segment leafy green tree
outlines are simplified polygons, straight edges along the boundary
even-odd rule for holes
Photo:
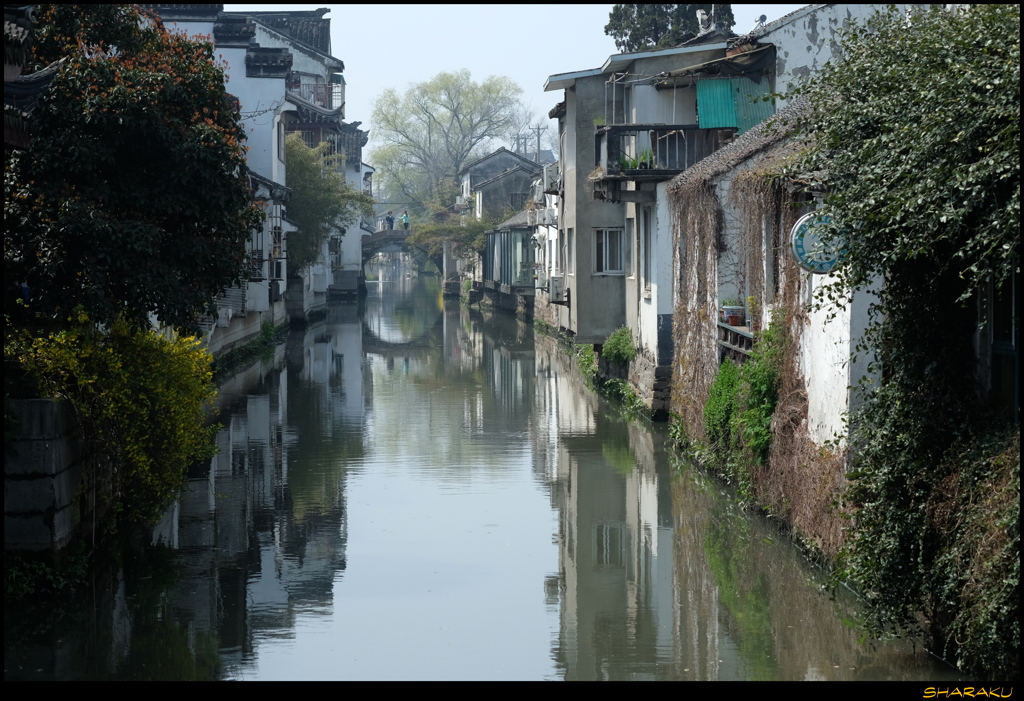
[[[343,230],[361,215],[372,216],[373,198],[349,186],[338,171],[338,166],[343,160],[344,154],[330,154],[327,141],[312,149],[306,145],[300,134],[292,132],[286,139],[287,183],[292,192],[288,205],[288,217],[299,224],[299,230],[288,234],[288,257],[290,274],[295,275],[303,268],[316,261],[323,243],[333,230]]]
[[[862,286],[878,275],[894,282],[908,262],[963,280],[957,297],[964,299],[988,283],[1002,284],[1019,268],[1020,196],[1019,122],[1019,41],[1001,39],[999,34],[1019,23],[1019,6],[981,5],[949,12],[938,9],[918,12],[909,22],[895,10],[876,16],[867,26],[855,26],[844,34],[844,62],[831,62],[808,90],[814,110],[809,130],[813,135],[813,148],[803,166],[828,172],[830,194],[827,202],[837,229],[850,229],[848,261],[838,275],[845,286]]]
[[[408,242],[424,247],[430,256],[436,256],[442,253],[445,241],[452,244],[456,255],[465,258],[480,254],[485,250],[486,242],[485,233],[495,228],[499,221],[491,219],[480,219],[464,217],[449,217],[440,221],[436,221],[416,227]]]
[[[457,174],[467,163],[484,154],[493,141],[510,133],[521,119],[520,87],[507,77],[491,76],[481,83],[473,81],[468,70],[440,73],[429,81],[413,85],[402,95],[393,89],[386,90],[375,102],[372,118],[374,139],[380,144],[369,155],[378,177],[390,197],[417,204],[423,210],[431,212],[443,211],[452,205],[458,192]]]
[[[246,239],[262,220],[247,188],[243,126],[233,100],[225,93],[223,71],[209,43],[167,33],[157,18],[145,16],[136,6],[90,5],[40,5],[30,71],[65,58],[55,80],[34,112],[34,139],[30,149],[5,153],[5,309],[13,318],[66,319],[80,305],[92,321],[107,324],[122,316],[138,328],[147,325],[151,314],[172,327],[196,330],[198,315],[211,310],[215,296],[241,274]]]
[[[697,18],[697,10],[704,10],[710,17],[714,11],[716,20],[730,28],[736,23],[730,5],[692,4],[615,4],[609,16],[609,21],[605,28],[605,34],[614,38],[618,51],[629,52],[674,47],[700,33],[700,27]]]
[[[211,356],[194,337],[168,338],[152,330],[132,328],[123,317],[115,320],[101,332],[79,311],[67,329],[39,334],[20,329],[5,338],[5,368],[19,368],[35,385],[36,395],[67,400],[74,409],[84,449],[83,457],[96,481],[110,485],[113,510],[120,520],[131,524],[151,523],[178,494],[188,467],[197,460],[210,458],[216,451],[213,439],[218,427],[208,424],[217,390],[212,380]]]
[[[848,256],[819,301],[843,304],[851,289],[882,282],[866,343],[884,369],[884,383],[865,392],[866,403],[852,419],[852,487],[847,496],[856,513],[839,572],[866,594],[869,630],[915,630],[922,609],[933,624],[939,648],[973,672],[1005,678],[1019,674],[1019,425],[1004,428],[1002,419],[979,401],[975,344],[978,309],[1011,294],[1011,279],[1019,273],[1020,207],[1020,6],[977,5],[916,11],[908,18],[893,9],[843,33],[843,61],[831,62],[809,87],[808,150],[797,171],[827,173],[827,204],[834,232],[847,240]]]

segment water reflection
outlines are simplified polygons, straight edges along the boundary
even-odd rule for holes
[[[695,471],[671,468],[662,431],[624,421],[618,410],[587,389],[570,355],[520,321],[442,302],[435,278],[384,276],[362,305],[336,304],[323,322],[294,333],[272,360],[247,369],[223,385],[219,456],[191,477],[188,490],[155,531],[157,546],[101,577],[87,604],[5,616],[5,677],[96,678],[458,679],[939,679],[950,674],[907,644],[868,649],[842,621],[854,615],[854,602],[831,603],[796,550],[761,521],[739,510],[728,491]]]

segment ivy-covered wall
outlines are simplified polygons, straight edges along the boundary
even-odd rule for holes
[[[714,285],[726,260],[753,290],[761,287],[755,252],[763,252],[765,301],[777,275],[775,307],[785,312],[790,337],[782,350],[768,459],[752,460],[752,447],[730,418],[728,452],[716,455],[755,501],[766,505],[827,554],[837,554],[834,587],[845,582],[861,593],[866,606],[863,623],[870,634],[929,632],[932,650],[982,678],[1016,678],[1020,661],[1019,528],[1019,235],[1020,231],[1019,86],[1019,6],[988,5],[915,11],[911,18],[894,9],[866,25],[852,23],[842,34],[844,62],[833,62],[807,89],[788,143],[781,132],[746,135],[673,183],[678,242],[677,357],[673,400],[680,432],[698,446],[712,438],[700,409],[712,394]],[[785,262],[784,239],[769,245],[767,214],[778,213],[776,233],[785,235],[799,211],[791,207],[802,189],[818,197],[831,216],[831,232],[846,241],[846,259],[833,276],[817,278],[812,288]],[[815,390],[815,384],[851,355],[848,429],[827,442],[827,427],[814,425],[818,396],[846,390],[834,378]],[[846,330],[848,347],[832,358],[810,351],[826,317]],[[743,379],[734,388],[732,412],[744,412]],[[719,179],[730,180],[730,198],[723,197]],[[722,257],[721,253],[735,244],[748,248]],[[871,313],[857,316],[858,297]],[[786,143],[799,147],[786,156]]]

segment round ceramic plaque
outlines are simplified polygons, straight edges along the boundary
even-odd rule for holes
[[[791,231],[791,251],[798,264],[804,269],[814,273],[822,274],[829,273],[842,262],[846,253],[845,243],[839,235],[823,238],[818,235],[820,224],[830,223],[830,215],[813,212],[805,215],[798,220]]]

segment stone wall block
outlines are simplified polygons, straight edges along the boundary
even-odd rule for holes
[[[51,526],[48,518],[43,514],[13,515],[5,513],[4,524],[5,549],[12,546],[23,549],[34,550],[45,550],[51,548],[52,538]]]
[[[10,401],[10,409],[19,423],[19,438],[28,440],[35,439],[53,439],[70,433],[75,430],[75,422],[73,409],[67,401],[50,399],[22,399]]]
[[[57,475],[53,481],[53,490],[54,506],[60,510],[72,504],[79,494],[82,487],[82,468],[80,464],[73,464],[72,466]]]
[[[55,475],[64,470],[69,465],[77,461],[81,453],[78,442],[70,434],[54,438],[33,440],[15,440],[10,444],[8,453],[5,457],[5,475]]]
[[[4,506],[5,514],[17,514],[42,513],[54,507],[54,481],[47,476],[34,479],[21,479],[17,480],[5,479],[4,486]]]
[[[55,512],[53,518],[53,535],[52,546],[56,549],[60,549],[68,545],[80,521],[80,509],[75,501],[69,506]]]

